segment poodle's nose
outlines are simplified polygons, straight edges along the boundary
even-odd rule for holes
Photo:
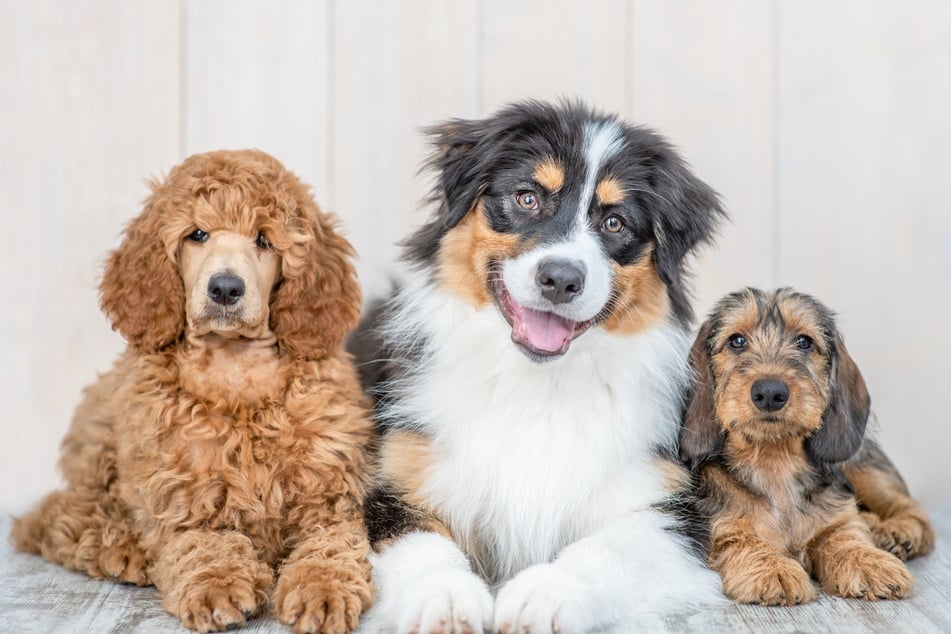
[[[231,305],[236,303],[245,293],[245,284],[242,278],[234,275],[224,274],[217,274],[212,276],[209,281],[207,291],[210,298],[216,303],[222,305]]]
[[[755,406],[762,411],[771,412],[781,410],[786,404],[789,397],[789,388],[783,381],[776,379],[763,379],[755,381],[751,389],[751,398]]]

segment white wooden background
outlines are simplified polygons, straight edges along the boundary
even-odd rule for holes
[[[722,193],[733,215],[718,244],[697,260],[698,309],[705,312],[716,297],[743,285],[791,284],[815,294],[839,311],[850,348],[868,379],[885,444],[918,495],[931,506],[951,506],[950,416],[947,401],[951,355],[951,3],[944,0],[381,0],[271,1],[199,0],[0,0],[0,489],[0,512],[19,512],[56,483],[56,451],[82,387],[107,367],[123,345],[98,312],[96,286],[103,258],[146,194],[145,177],[161,174],[190,153],[225,147],[255,146],[273,153],[314,186],[319,202],[340,214],[361,255],[360,276],[371,295],[385,289],[397,241],[424,216],[417,204],[427,184],[415,174],[426,149],[417,128],[449,116],[479,117],[516,98],[574,96],[662,130],[682,149],[701,176]]]

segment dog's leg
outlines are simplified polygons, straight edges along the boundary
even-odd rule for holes
[[[237,532],[224,533],[201,530],[191,530],[182,532],[169,532],[170,536],[157,553],[149,575],[163,596],[163,605],[171,613],[180,619],[185,626],[202,632],[221,631],[241,625],[267,603],[268,590],[274,578],[270,567],[259,560],[249,538]]]
[[[139,546],[122,511],[121,504],[104,490],[79,490],[71,488],[51,493],[24,517],[14,519],[10,540],[17,549],[42,555],[47,560],[71,569],[83,572],[96,579],[109,579],[122,583],[147,585],[149,581],[146,573],[147,561],[145,553]]]
[[[503,634],[519,633],[588,632],[617,626],[624,630],[648,613],[666,610],[670,605],[717,604],[724,602],[716,575],[691,553],[689,545],[670,529],[670,518],[654,510],[637,511],[566,547],[553,562],[534,565],[522,571],[502,587],[497,596],[494,623],[495,629]]]
[[[146,556],[123,518],[110,515],[121,515],[117,508],[110,513],[109,506],[99,499],[90,499],[72,490],[52,492],[34,509],[22,517],[14,519],[10,537],[14,547],[25,552],[35,553],[56,564],[85,573],[94,579],[106,579],[143,586],[149,583],[145,570],[147,566]]]
[[[355,512],[343,520],[317,516],[303,521],[298,525],[308,527],[281,568],[273,599],[275,613],[282,622],[293,626],[296,632],[320,632],[328,634],[342,634],[353,630],[364,610],[369,607],[373,594],[369,558],[369,545],[365,527],[359,512]]]
[[[869,530],[854,508],[849,508],[837,521],[814,538],[806,548],[813,572],[825,592],[848,598],[863,598],[871,600],[903,598],[911,591],[913,580],[903,562],[893,555],[876,547]]]
[[[765,605],[795,605],[809,602],[817,598],[818,594],[808,573],[800,562],[790,556],[775,544],[756,535],[749,523],[743,519],[715,523],[712,528],[709,558],[710,566],[720,573],[724,591],[730,598],[742,603]]]
[[[486,583],[472,571],[468,559],[456,543],[444,534],[426,531],[413,531],[393,540],[377,555],[371,556],[373,575],[378,594],[373,607],[367,614],[361,630],[368,634],[384,631],[394,631],[400,634],[479,634],[490,631],[493,601]]]
[[[860,504],[869,511],[862,514],[862,518],[869,525],[875,544],[904,560],[926,554],[934,548],[935,532],[924,510],[909,494],[906,484],[893,464],[875,442],[867,439],[859,453],[846,466],[846,475],[853,487]]]

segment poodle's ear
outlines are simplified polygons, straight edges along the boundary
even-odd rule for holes
[[[178,340],[185,327],[184,286],[177,268],[170,258],[159,233],[159,221],[165,202],[153,184],[153,193],[141,214],[129,224],[125,231],[123,242],[108,258],[100,286],[100,305],[115,330],[119,331],[129,344],[141,352],[154,353]]]
[[[688,464],[691,468],[717,455],[721,450],[724,438],[715,409],[714,381],[709,350],[709,338],[713,327],[709,319],[701,328],[690,352],[689,359],[692,375],[679,442],[681,460]]]
[[[845,461],[858,451],[862,443],[870,411],[870,397],[865,383],[860,371],[848,352],[840,335],[837,331],[833,336],[830,351],[831,362],[829,403],[823,415],[821,425],[807,438],[805,447],[808,454],[815,463],[837,463]]]
[[[350,243],[336,232],[333,220],[318,210],[314,203],[304,203],[308,207],[313,238],[305,244],[306,250],[302,265],[292,272],[286,272],[272,299],[270,310],[270,323],[281,348],[303,359],[314,360],[322,358],[341,347],[346,335],[356,327],[360,315],[361,293],[352,262],[354,251]]]

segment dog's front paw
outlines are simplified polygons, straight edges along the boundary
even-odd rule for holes
[[[934,528],[927,521],[915,516],[897,516],[883,520],[873,513],[864,511],[861,516],[871,531],[873,540],[877,546],[891,553],[900,559],[905,560],[926,554],[933,549],[935,540]]]
[[[397,634],[480,634],[490,631],[492,614],[493,600],[490,592],[484,581],[472,572],[456,569],[439,569],[424,573],[408,581],[405,586],[397,590],[379,607],[384,614],[385,621],[396,629]]]
[[[494,624],[495,629],[501,634],[529,633],[533,634],[570,633],[587,631],[597,624],[589,619],[594,616],[583,600],[583,581],[560,569],[556,564],[541,564],[526,569],[517,575],[501,589],[497,597]]]
[[[914,584],[913,578],[905,566],[899,559],[887,552],[875,549],[870,545],[849,557],[845,557],[831,572],[830,576],[822,581],[823,588],[826,592],[847,598],[862,598],[870,600],[883,600],[903,598],[908,595]]]
[[[370,605],[373,591],[369,581],[358,576],[345,579],[328,572],[326,568],[299,564],[289,566],[281,573],[273,598],[274,609],[279,621],[292,626],[297,633],[341,634],[355,630],[361,613]]]
[[[730,598],[741,603],[765,605],[795,605],[809,602],[817,598],[817,591],[809,575],[797,561],[787,557],[776,557],[759,563],[751,569],[742,569],[738,568],[721,572],[724,591]]]
[[[265,603],[262,585],[244,575],[239,575],[232,578],[221,576],[207,576],[200,581],[191,583],[176,594],[178,599],[173,603],[166,600],[166,607],[171,613],[179,618],[186,627],[202,632],[209,632],[229,630],[243,625]],[[270,573],[261,571],[260,578],[270,577]]]

